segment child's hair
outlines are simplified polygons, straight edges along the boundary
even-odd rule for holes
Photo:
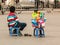
[[[34,10],[35,13],[37,13],[37,10]]]
[[[9,12],[15,12],[15,7],[13,6],[11,6],[9,10],[11,11]]]

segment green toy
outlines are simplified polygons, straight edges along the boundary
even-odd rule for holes
[[[40,18],[44,18],[44,13],[40,12]]]

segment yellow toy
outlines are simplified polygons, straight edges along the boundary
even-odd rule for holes
[[[36,19],[37,15],[37,12],[33,12],[32,14],[32,18],[35,19]]]

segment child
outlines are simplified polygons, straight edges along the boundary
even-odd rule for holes
[[[8,24],[9,29],[11,27],[16,27],[20,28],[20,32],[21,31],[26,27],[26,23],[20,23],[17,16],[15,14],[15,7],[13,6],[11,6],[9,10],[10,10],[10,12],[7,18]],[[16,32],[14,28],[14,34]]]

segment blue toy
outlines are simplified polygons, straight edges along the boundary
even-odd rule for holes
[[[32,19],[32,23],[34,26],[38,26],[38,24],[35,19]]]
[[[46,22],[46,20],[48,19],[44,18],[44,22]]]

